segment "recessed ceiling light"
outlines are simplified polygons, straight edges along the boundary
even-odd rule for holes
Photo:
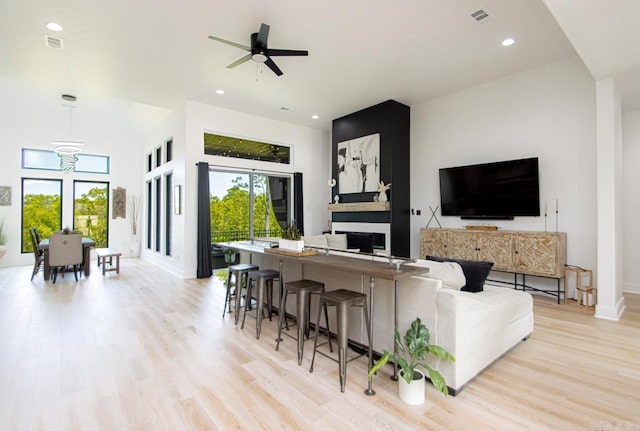
[[[317,115],[312,115],[312,117],[310,118],[314,119],[314,120],[319,118],[319,116]]]
[[[220,95],[224,94],[225,92],[224,90],[218,89],[220,90],[216,90],[216,93]]]
[[[284,106],[283,105],[280,109],[284,111],[288,111],[291,109],[288,107]]]
[[[63,27],[61,25],[54,22],[50,22],[46,24],[46,26],[49,30],[58,32],[63,31]]]
[[[515,42],[515,40],[511,38],[507,38],[503,40],[501,44],[503,45],[501,46],[509,46],[514,44]]]

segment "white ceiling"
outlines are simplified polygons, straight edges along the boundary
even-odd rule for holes
[[[167,108],[175,108],[188,99],[297,124],[330,130],[331,120],[391,98],[411,105],[526,69],[576,55],[573,48],[542,0],[341,0],[309,1],[297,0],[245,0],[223,1],[201,0],[0,0],[0,76],[51,94],[74,93],[80,100],[104,96]],[[594,8],[611,5],[600,0],[544,0],[562,23],[593,75],[608,74],[607,64],[616,63],[615,72],[628,73],[625,54],[612,51],[608,43],[619,35],[608,32],[606,41],[594,38],[592,21],[616,23],[639,15],[629,12],[624,18]],[[230,70],[224,67],[243,56],[245,51],[207,39],[209,34],[248,45],[251,32],[257,32],[262,22],[270,25],[269,48],[309,49],[309,57],[273,57],[285,75],[277,77],[267,68],[260,74],[256,63],[248,62]],[[44,45],[45,33],[64,38],[64,50],[54,50]],[[479,24],[469,14],[483,8],[491,17]],[[62,33],[53,33],[44,27],[51,20],[65,27]],[[508,49],[499,44],[508,35],[517,41]],[[575,17],[584,3],[594,10]],[[619,3],[639,4],[638,0],[615,0]],[[216,95],[215,89],[225,89],[225,95]],[[640,58],[636,49],[632,67]],[[319,114],[320,120],[311,120],[311,114]],[[60,105],[58,97],[50,103]]]

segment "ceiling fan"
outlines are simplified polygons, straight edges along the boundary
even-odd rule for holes
[[[251,33],[251,47],[210,35],[209,38],[244,50],[250,53],[225,67],[231,69],[249,60],[252,60],[257,63],[263,63],[273,71],[277,76],[281,76],[283,73],[271,58],[273,56],[308,56],[308,51],[302,50],[269,49],[267,43],[270,26],[266,24],[262,23],[258,33]]]

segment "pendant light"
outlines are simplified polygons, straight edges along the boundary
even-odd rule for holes
[[[60,97],[66,102],[62,104],[68,106],[69,110],[69,140],[59,141],[61,140],[54,141],[50,144],[55,145],[54,151],[58,154],[61,162],[60,167],[63,173],[69,173],[75,171],[75,165],[78,159],[77,154],[81,152],[81,147],[85,143],[71,140],[73,135],[72,132],[72,112],[75,107],[73,104],[77,99],[72,95],[64,94]]]

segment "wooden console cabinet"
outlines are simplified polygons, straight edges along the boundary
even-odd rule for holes
[[[481,260],[494,262],[493,270],[520,274],[554,278],[559,279],[563,277],[566,261],[566,233],[537,232],[527,231],[477,231],[461,229],[431,228],[422,228],[421,233],[421,259],[429,255],[471,260]]]

